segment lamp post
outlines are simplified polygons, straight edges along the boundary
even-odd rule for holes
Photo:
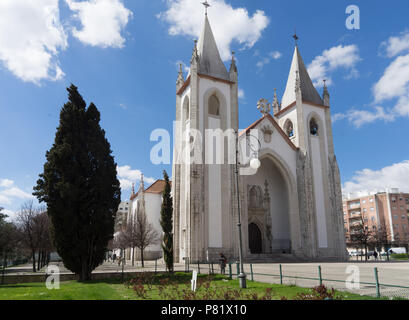
[[[246,274],[244,273],[243,254],[242,234],[241,213],[240,199],[239,180],[239,134],[238,130],[234,133],[236,133],[236,146],[235,171],[237,199],[238,217],[238,222],[237,227],[238,225],[239,245],[239,256],[240,272],[238,276],[239,280],[240,288],[247,288],[246,281]],[[258,169],[261,164],[259,159],[256,158],[252,159],[250,164],[253,169]],[[258,142],[260,147],[261,147],[260,141],[256,138]]]

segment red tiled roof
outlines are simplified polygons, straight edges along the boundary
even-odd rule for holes
[[[284,139],[289,145],[293,150],[298,150],[298,149],[289,138],[275,120],[271,115],[272,114],[267,114],[255,122],[247,128],[240,133],[240,136],[244,134],[248,134],[249,133],[251,129],[253,129],[266,118],[272,123],[275,128]]]
[[[149,187],[145,190],[145,193],[160,194],[162,194],[165,188],[166,183],[165,180],[157,180]],[[138,195],[138,193],[131,195],[130,200],[134,200]],[[170,180],[170,185],[172,185],[172,183]]]
[[[145,190],[146,193],[161,194],[165,190],[166,182],[165,180],[156,180],[151,186]],[[171,182],[170,180],[170,184],[171,186]]]

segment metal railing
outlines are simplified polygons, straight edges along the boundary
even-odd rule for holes
[[[332,279],[326,276],[320,264],[317,266],[316,275],[307,274],[303,271],[286,270],[284,265],[278,264],[277,273],[265,273],[255,272],[254,264],[245,264],[245,270],[249,280],[254,281],[279,284],[284,285],[296,285],[301,287],[310,288],[315,287],[320,285],[324,285],[329,288],[333,288],[339,291],[348,292],[364,296],[370,296],[375,298],[398,299],[409,299],[409,286],[381,283],[380,280],[380,272],[376,266],[373,270],[373,282],[369,281],[358,281],[354,282],[355,288],[348,288],[346,279]],[[184,270],[180,270],[189,272],[192,268],[197,270],[199,274],[212,274],[221,273],[220,265],[215,263],[197,263],[192,265],[186,264]],[[238,262],[226,264],[225,273],[231,279],[237,279],[240,272],[240,267]]]

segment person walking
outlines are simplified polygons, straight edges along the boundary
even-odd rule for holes
[[[225,270],[227,262],[227,258],[225,257],[223,253],[220,253],[219,263],[220,263],[221,274],[225,275]]]
[[[378,254],[376,250],[375,250],[373,255],[374,255],[375,260],[378,260]]]

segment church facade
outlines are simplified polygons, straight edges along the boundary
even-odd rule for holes
[[[340,176],[334,150],[330,112],[330,98],[326,85],[322,97],[315,89],[296,45],[285,92],[280,103],[275,93],[271,115],[268,101],[260,100],[259,107],[262,112],[261,118],[239,134],[238,103],[238,72],[234,55],[228,72],[220,56],[207,15],[206,15],[201,35],[194,47],[189,74],[185,80],[181,69],[177,79],[175,139],[172,179],[172,189],[174,205],[174,230],[175,262],[182,262],[186,257],[192,262],[216,261],[221,252],[231,259],[239,257],[238,214],[240,205],[243,241],[243,255],[245,259],[258,259],[266,261],[284,256],[302,260],[325,259],[339,261],[346,260],[346,254]],[[224,132],[222,151],[213,155],[214,136],[208,132]],[[258,169],[251,169],[249,163],[255,151],[259,163]],[[239,155],[238,189],[236,185],[235,157]],[[256,141],[257,148],[248,147],[252,139]],[[236,133],[231,140],[225,132]],[[244,150],[250,150],[250,156],[244,157]],[[198,149],[197,139],[201,142]]]

